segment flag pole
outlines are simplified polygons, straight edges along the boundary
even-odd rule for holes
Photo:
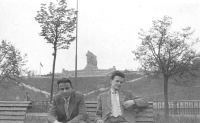
[[[77,1],[77,9],[76,7],[77,11],[76,20],[77,18],[76,25],[76,48],[75,61],[75,85],[77,85],[77,50],[78,36],[78,0]],[[76,89],[76,86],[75,87]]]
[[[40,77],[41,75],[41,61],[40,63]]]
[[[41,75],[41,64],[40,66],[40,77]]]

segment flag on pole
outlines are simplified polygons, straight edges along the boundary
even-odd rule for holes
[[[43,67],[42,63],[40,61],[40,66]]]

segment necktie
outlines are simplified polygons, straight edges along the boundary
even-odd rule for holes
[[[112,95],[112,115],[115,117],[119,116],[117,115],[122,115],[121,112],[119,100],[119,97],[118,92],[113,92]]]
[[[69,113],[68,109],[69,105],[69,98],[67,99],[64,98],[65,102],[64,107],[65,107],[65,111],[67,119],[69,119]]]

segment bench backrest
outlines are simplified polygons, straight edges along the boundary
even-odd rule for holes
[[[30,107],[31,102],[29,101],[0,101],[0,123],[24,123],[25,118],[27,111],[28,107]]]
[[[136,122],[139,123],[153,123],[153,102],[149,102],[149,106],[145,108],[137,109],[136,108],[137,112],[136,110],[137,113],[136,118]],[[89,116],[90,120],[94,122],[96,112],[97,106],[97,101],[86,101],[86,106],[87,112]]]

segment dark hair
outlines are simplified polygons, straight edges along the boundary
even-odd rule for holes
[[[118,76],[122,78],[125,78],[125,74],[123,72],[119,71],[114,71],[111,76],[112,81],[116,75],[117,76]]]
[[[58,87],[60,83],[69,83],[71,87],[72,85],[72,83],[70,79],[66,78],[62,78],[57,81]]]

